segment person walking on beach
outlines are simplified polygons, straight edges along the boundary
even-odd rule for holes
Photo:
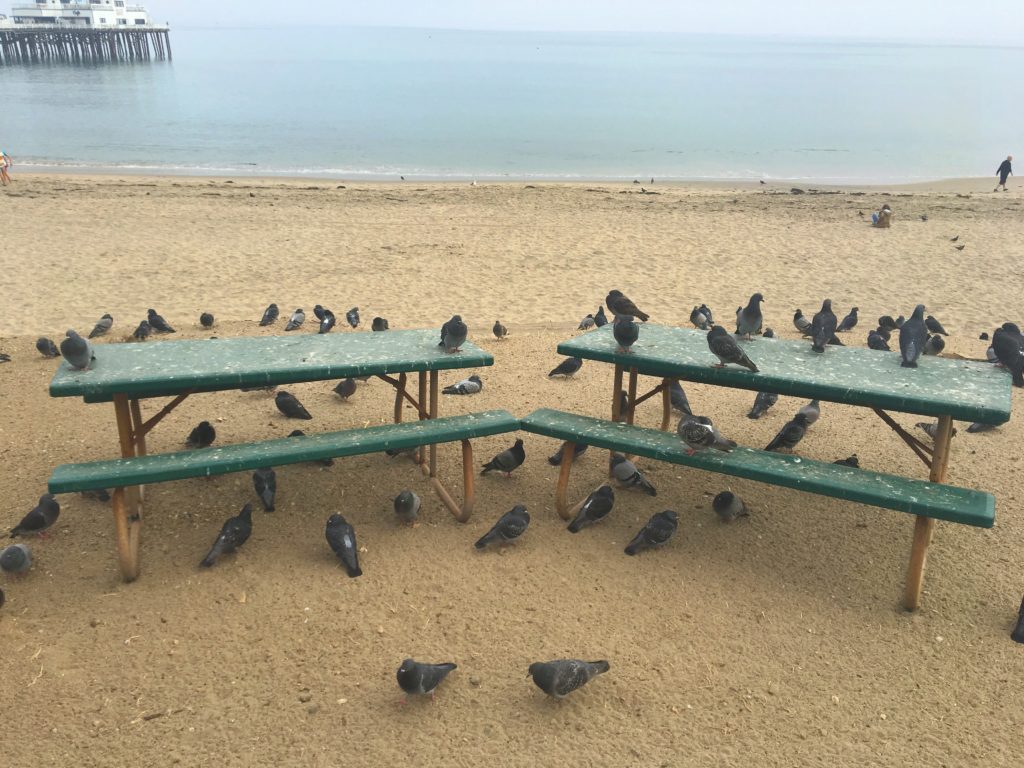
[[[9,174],[9,168],[12,164],[10,156],[4,151],[0,149],[0,180],[4,186],[8,185],[11,181]]]
[[[1002,187],[1004,192],[1007,191],[1006,183],[1008,176],[1012,174],[1012,162],[1013,158],[1011,154],[1001,163],[996,172],[999,177],[999,182],[993,191],[998,191],[1000,184]]]

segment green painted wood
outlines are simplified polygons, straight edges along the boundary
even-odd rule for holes
[[[513,415],[502,409],[465,415],[270,440],[256,443],[240,444],[131,458],[62,465],[54,469],[48,484],[50,493],[63,493],[155,483],[194,477],[212,476],[260,468],[377,452],[390,449],[397,450],[517,431],[519,422]]]
[[[740,344],[761,372],[756,374],[735,365],[720,370],[711,366],[718,361],[707,347],[706,333],[693,329],[644,324],[630,354],[619,354],[609,326],[577,336],[558,345],[558,353],[636,368],[641,374],[844,403],[936,417],[947,414],[958,420],[998,424],[1009,421],[1011,404],[1011,376],[989,364],[923,355],[917,369],[901,368],[899,352],[883,352],[861,347],[829,346],[824,354],[812,353],[810,341],[756,338]]]
[[[192,390],[197,392],[333,379],[355,376],[490,366],[494,356],[467,342],[459,353],[447,353],[438,345],[439,329],[377,332],[337,332],[325,334],[295,333],[282,336],[241,337],[194,340],[162,340],[140,343],[111,343],[94,345],[96,358],[89,370],[79,372],[63,361],[49,385],[52,397],[81,396],[90,402],[109,401],[116,392],[137,398],[168,396]]]
[[[728,454],[715,451],[703,451],[688,457],[685,444],[675,434],[542,408],[521,420],[521,429],[550,437],[628,453],[677,464],[860,503],[963,524],[988,528],[994,526],[995,498],[988,493],[816,461],[795,455],[787,455],[740,447]]]

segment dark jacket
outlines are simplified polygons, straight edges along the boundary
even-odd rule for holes
[[[1010,160],[1004,160],[1000,165],[996,172],[1003,180],[1007,177],[1012,174],[1012,168]]]

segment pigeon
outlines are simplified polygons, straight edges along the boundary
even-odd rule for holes
[[[328,544],[344,566],[350,578],[356,578],[363,574],[358,562],[358,553],[354,529],[341,514],[332,514],[327,520],[325,534]]]
[[[692,411],[686,395],[678,380],[673,380],[670,385],[670,395],[671,407],[674,411],[688,415],[692,415]]]
[[[729,523],[735,521],[737,518],[749,516],[749,512],[741,498],[737,495],[728,491],[723,491],[714,497],[712,504],[712,508],[723,523]]]
[[[756,396],[754,404],[751,410],[748,414],[748,418],[757,419],[769,410],[778,400],[778,395],[774,393],[764,392],[758,392]]]
[[[403,490],[393,499],[394,510],[397,517],[404,522],[410,523],[416,520],[421,506],[421,499],[413,492],[409,490]]]
[[[820,417],[820,403],[818,399],[813,399],[799,409],[798,413],[802,414],[805,418],[808,426],[814,424]]]
[[[628,316],[636,318],[645,323],[649,319],[649,315],[639,310],[633,302],[620,291],[616,290],[611,290],[606,298],[605,303],[610,311],[616,316]]]
[[[678,525],[678,518],[677,513],[671,510],[666,510],[653,515],[625,548],[625,554],[632,556],[644,550],[662,546],[668,542],[676,532]]]
[[[2,608],[6,601],[6,597],[4,592],[3,589],[0,589],[0,608]]]
[[[322,321],[325,316],[325,310],[323,306],[319,304],[316,304],[313,309],[313,313],[315,317],[318,321]]]
[[[496,320],[492,328],[492,332],[496,339],[500,340],[506,337],[508,333],[507,328],[498,320]]]
[[[0,363],[4,363],[11,362],[11,358],[9,354],[5,353],[0,353]]]
[[[628,488],[635,488],[652,497],[657,496],[657,490],[637,468],[637,467],[622,454],[614,453],[611,458],[611,473],[619,483]]]
[[[928,336],[923,351],[923,355],[935,356],[939,355],[943,350],[945,346],[944,339],[939,334]]]
[[[562,461],[563,456],[564,444],[559,447],[558,451],[547,459],[548,463],[554,466],[560,466]],[[572,458],[573,462],[588,449],[588,445],[581,443],[576,443],[574,449]]]
[[[481,378],[475,374],[465,379],[460,381],[455,384],[444,387],[441,393],[452,395],[469,395],[479,393],[483,387]]]
[[[953,236],[955,237],[950,238],[950,242],[957,242],[959,239],[959,235]]]
[[[873,350],[884,351],[890,351],[890,348],[885,338],[877,331],[870,331],[868,334],[867,341],[868,347]]]
[[[333,458],[328,457],[326,458],[316,460],[316,463],[326,467],[333,466],[334,462]],[[287,437],[305,437],[305,432],[300,429],[294,429]]]
[[[928,215],[926,214],[922,214],[920,217],[921,221],[926,222],[928,221]]]
[[[637,341],[639,334],[639,325],[633,321],[633,317],[626,315],[617,316],[613,326],[613,336],[618,344],[617,353],[621,353],[626,354],[630,353],[630,347]]]
[[[591,329],[595,327],[596,323],[593,314],[587,314],[581,321],[576,329],[586,331]]]
[[[775,338],[775,333],[773,329],[769,327],[765,329],[762,333],[762,338]]]
[[[620,423],[626,423],[629,409],[629,401],[627,392],[624,390],[620,390],[619,395],[619,415],[616,421]]]
[[[46,358],[51,358],[60,357],[60,353],[56,345],[51,339],[44,337],[40,337],[36,342],[35,346],[42,356]]]
[[[835,332],[843,332],[851,330],[858,324],[858,307],[853,307],[849,313],[838,325]]]
[[[312,417],[300,402],[291,393],[282,390],[277,392],[275,399],[275,403],[279,411],[288,418],[311,420]]]
[[[794,315],[793,320],[794,327],[803,335],[810,335],[811,323],[802,313],[802,309],[797,309]]]
[[[892,329],[885,327],[880,326],[874,331],[887,342],[891,340]]]
[[[979,337],[980,340],[987,341],[990,339],[989,334],[986,332],[982,332]]]
[[[31,567],[32,561],[31,551],[27,545],[21,543],[17,543],[0,550],[0,569],[6,573],[19,574],[25,573]]]
[[[458,352],[461,346],[465,342],[468,335],[468,329],[460,315],[454,315],[450,320],[443,324],[440,335],[441,339],[438,345],[444,347],[446,352],[451,353]]]
[[[714,320],[712,312],[706,304],[702,303],[698,309],[706,317],[709,326],[714,326]]]
[[[585,685],[597,676],[608,671],[610,667],[608,662],[604,660],[590,662],[574,659],[559,659],[554,661],[532,663],[529,667],[528,672],[536,686],[549,696],[560,699]]]
[[[202,312],[199,319],[200,325],[204,328],[209,329],[213,327],[215,320],[214,316],[208,312]]]
[[[902,358],[901,367],[916,368],[918,359],[923,352],[928,335],[923,317],[925,309],[924,305],[918,304],[915,309],[910,319],[904,322],[900,329],[899,342]]]
[[[375,316],[371,322],[371,330],[375,332],[381,332],[389,330],[389,322],[384,318]]]
[[[212,567],[221,555],[233,552],[248,540],[252,531],[252,507],[251,503],[246,503],[237,516],[229,518],[223,525],[219,534],[212,547],[200,564],[201,567]]]
[[[1022,601],[1018,614],[1017,622],[1014,629],[1011,633],[1011,639],[1015,642],[1020,643],[1024,643],[1024,598]]]
[[[756,373],[760,371],[723,326],[716,325],[708,332],[707,343],[710,350],[721,362],[712,365],[717,368],[724,368],[729,363],[736,363]]]
[[[962,245],[954,245],[955,249],[959,251],[963,251],[964,250],[966,246],[965,244],[960,244]]]
[[[791,452],[803,438],[809,425],[808,417],[802,412],[798,412],[778,433],[766,447],[766,451],[786,450]]]
[[[811,331],[812,343],[812,351],[819,353],[824,353],[826,345],[830,342],[834,335],[837,327],[837,320],[832,310],[830,299],[825,299],[819,312],[814,315]]]
[[[995,429],[996,425],[977,422],[973,422],[967,429],[967,433],[978,433]]]
[[[986,350],[986,358],[988,362],[997,365],[1001,366],[1003,365],[999,360],[993,345],[989,345]]]
[[[208,447],[215,441],[216,434],[215,428],[207,421],[202,421],[192,430],[186,440],[187,447],[192,448],[204,448]]]
[[[330,332],[336,325],[336,318],[333,312],[328,309],[323,309],[318,329],[318,334],[325,334]]]
[[[133,338],[139,341],[144,341],[151,335],[152,331],[151,324],[146,320],[142,320],[133,333]]]
[[[401,689],[408,695],[430,695],[433,699],[435,690],[451,671],[458,667],[455,663],[430,664],[418,662],[408,657],[401,664],[397,671],[397,680]]]
[[[147,320],[152,330],[158,333],[175,333],[175,329],[159,314],[153,308],[147,309]]]
[[[609,485],[602,485],[601,487],[589,495],[582,505],[576,517],[568,526],[567,530],[572,533],[578,533],[582,528],[597,522],[606,517],[612,509],[614,504],[614,491]]]
[[[702,416],[695,416],[689,415],[682,417],[677,426],[677,433],[680,438],[688,446],[687,455],[692,455],[700,450],[712,449],[728,453],[737,447],[737,443],[724,437],[714,426],[710,418]]]
[[[481,475],[486,474],[490,471],[497,470],[506,473],[506,476],[511,477],[511,472],[521,465],[525,460],[525,452],[522,439],[517,439],[514,445],[510,448],[497,454],[488,462],[483,465]]]
[[[699,307],[694,306],[690,314],[690,321],[694,326],[700,330],[709,330],[709,321],[706,315],[701,311]]]
[[[903,325],[905,321],[905,319],[903,315],[901,315],[896,318],[894,322],[895,322],[897,328],[901,328]]]
[[[937,319],[930,315],[928,315],[925,320],[926,329],[931,333],[946,336],[948,334],[942,325]]]
[[[763,318],[760,306],[764,299],[761,293],[755,293],[750,298],[747,305],[742,309],[737,318],[737,335],[744,335],[748,340],[755,334],[760,334],[763,323]]]
[[[391,458],[394,458],[403,455],[407,455],[415,460],[419,451],[424,446],[411,446],[411,447],[396,449],[385,449],[384,453]]]
[[[923,431],[934,441],[938,432],[938,421],[934,422],[919,422],[915,425]],[[957,429],[954,427],[951,431],[951,437],[955,437],[957,433]]]
[[[520,537],[526,530],[530,522],[530,516],[525,506],[517,505],[502,515],[494,526],[475,543],[475,549],[483,549],[493,542],[505,543],[510,542]]]
[[[859,468],[860,464],[858,459],[857,454],[853,454],[845,459],[837,460],[832,463],[835,465],[843,465],[848,466],[854,468]]]
[[[111,496],[108,490],[103,488],[80,492],[84,498],[96,500],[102,502],[108,502],[111,500]]]
[[[605,314],[603,304],[594,315],[594,323],[598,328],[602,327],[608,323],[607,315]]]
[[[285,331],[292,331],[298,329],[304,324],[306,316],[302,308],[297,308],[292,314],[285,327]]]
[[[253,482],[254,488],[263,505],[266,512],[275,512],[276,484],[276,474],[273,468],[259,468],[253,474]]]
[[[889,330],[890,332],[896,330],[900,327],[890,315],[884,315],[878,318],[878,325],[880,329],[883,328]]]
[[[583,364],[583,359],[576,357],[569,357],[564,360],[549,373],[547,377],[552,378],[556,376],[562,376],[567,378],[571,378],[579,371]]]
[[[358,307],[354,307],[346,312],[346,319],[350,326],[354,329],[358,327],[360,320]]]
[[[347,378],[340,381],[333,389],[333,390],[342,400],[347,402],[349,397],[355,393],[357,387],[355,379],[351,378]]]
[[[261,326],[267,326],[273,324],[279,318],[279,309],[276,303],[271,303],[264,312],[259,324]]]
[[[72,329],[66,332],[66,338],[61,341],[60,348],[61,355],[75,368],[79,370],[87,370],[95,356],[91,344]]]
[[[36,507],[26,514],[23,518],[10,532],[10,538],[27,535],[42,534],[55,523],[60,514],[60,505],[52,494],[47,493],[41,496]]]
[[[111,330],[113,323],[113,318],[108,312],[100,317],[100,319],[94,326],[88,337],[91,339],[105,335]]]

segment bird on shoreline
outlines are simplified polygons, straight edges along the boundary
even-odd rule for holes
[[[203,312],[200,316],[199,320],[200,324],[203,328],[208,329],[212,328],[215,322],[215,318],[211,313],[207,312]]]
[[[359,309],[358,307],[354,307],[346,312],[346,320],[353,329],[357,328],[360,322]]]
[[[576,357],[569,357],[564,360],[548,373],[549,378],[560,376],[567,378],[572,378],[581,368],[583,364],[583,359]]]
[[[603,485],[587,497],[573,521],[568,525],[567,530],[572,533],[577,533],[584,527],[591,525],[605,518],[610,512],[614,505],[615,498],[613,489],[607,485]]]
[[[261,319],[259,322],[259,326],[264,327],[272,324],[279,318],[279,311],[277,303],[271,303],[265,310]]]
[[[801,309],[798,308],[794,313],[793,322],[795,328],[803,335],[809,335],[811,330],[811,321],[804,316]]]
[[[176,333],[175,329],[159,314],[153,308],[147,309],[147,320],[151,328],[158,333]]]
[[[19,536],[44,534],[57,520],[60,514],[60,505],[52,494],[47,493],[41,496],[36,506],[24,516],[22,520],[10,531],[10,538],[15,538]]]
[[[835,332],[843,332],[851,330],[858,324],[858,307],[854,306],[838,325]]]
[[[512,447],[501,452],[494,456],[491,460],[484,464],[480,474],[483,475],[491,471],[496,470],[505,473],[507,477],[511,478],[511,472],[523,464],[526,456],[522,439],[517,439]]]
[[[46,337],[41,337],[35,342],[35,347],[44,358],[53,358],[60,357],[60,353],[56,344],[50,339]]]

